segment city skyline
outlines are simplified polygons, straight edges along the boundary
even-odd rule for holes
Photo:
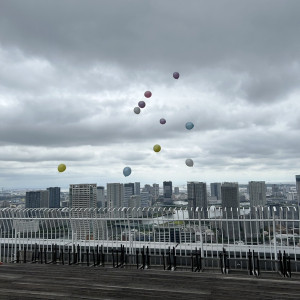
[[[122,1],[69,1],[45,3],[29,0],[25,6],[14,0],[1,2],[0,19],[0,121],[0,174],[1,188],[10,189],[17,188],[40,189],[55,185],[67,190],[70,183],[94,182],[100,185],[117,182],[124,184],[128,182],[157,183],[172,181],[174,187],[194,181],[209,183],[263,181],[267,183],[294,183],[296,174],[300,173],[299,151],[300,147],[300,111],[298,78],[300,74],[300,44],[298,33],[300,3],[263,2],[255,0],[247,3],[235,0],[228,0],[228,9],[221,10],[217,1],[191,1],[187,4],[179,1],[142,2],[134,0],[127,4]],[[147,103],[140,114],[134,114],[133,109],[141,99]],[[122,171],[128,165],[132,170],[130,177],[124,177]],[[66,164],[66,171],[58,174],[57,165]],[[194,159],[194,167],[188,167],[185,163],[186,158]],[[159,154],[152,151],[155,144],[162,145]],[[194,122],[192,131],[185,128],[185,122]],[[144,98],[144,91],[152,91],[152,98]],[[178,81],[172,77],[173,72],[180,72]],[[160,124],[160,118],[166,118],[166,124]]]

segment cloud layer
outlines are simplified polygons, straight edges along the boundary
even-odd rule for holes
[[[52,184],[67,187],[69,183],[90,182],[98,183],[136,181],[150,183],[171,180],[176,184],[183,184],[187,181],[233,181],[246,182],[252,180],[281,181],[294,181],[294,175],[300,172],[299,152],[300,120],[299,88],[300,70],[300,43],[298,37],[300,2],[252,1],[247,3],[239,1],[190,1],[186,4],[181,1],[54,1],[49,2],[27,1],[25,6],[19,1],[9,0],[1,2],[0,22],[0,180],[5,187],[45,187]],[[146,100],[146,106],[138,116],[132,112],[139,100]],[[134,169],[130,178],[123,179],[122,170],[127,164]],[[57,174],[56,166],[62,162],[67,164],[67,172]],[[192,169],[185,166],[185,158],[192,158],[196,164]],[[188,132],[183,125],[188,121],[194,122],[195,128]],[[158,143],[163,147],[161,153],[153,153],[152,146]],[[154,94],[149,100],[142,96],[147,89]],[[176,81],[171,75],[176,70],[182,75]],[[158,123],[162,116],[168,121],[164,126]]]

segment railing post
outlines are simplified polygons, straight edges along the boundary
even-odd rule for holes
[[[86,253],[87,259],[86,257],[87,262],[87,266],[89,266],[89,251],[90,250],[86,249]]]
[[[256,267],[257,271],[257,276],[260,276],[260,266],[259,255],[257,255],[256,259],[257,265]]]
[[[174,270],[175,272],[176,268],[176,256],[175,247],[173,247],[172,255],[173,257],[173,266],[172,270]]]
[[[19,263],[20,261],[20,254],[19,249],[16,254],[16,262]]]
[[[202,271],[202,256],[201,249],[199,249],[199,271]]]
[[[136,249],[136,260],[137,270],[139,267],[139,251],[140,250]]]
[[[287,273],[288,277],[291,277],[291,267],[290,256],[288,256],[287,261]]]
[[[61,250],[61,260],[63,266],[64,264],[64,252],[62,248]]]
[[[220,263],[221,273],[224,274],[223,261],[223,254],[221,251],[219,254],[219,259]]]
[[[94,249],[90,250],[92,251],[93,265],[95,268],[96,264],[95,253],[95,250]]]
[[[46,265],[47,263],[47,248],[48,247],[44,248],[44,259]]]
[[[280,250],[279,249],[278,260],[280,273],[283,275],[283,269],[282,258],[282,254]]]
[[[149,249],[147,245],[146,254],[146,264],[147,268],[150,268],[150,260]]]
[[[24,250],[23,254],[24,252],[23,263],[26,263],[26,257],[27,255],[26,250],[26,246],[24,246]]]
[[[119,265],[119,261],[118,252],[119,252],[117,248],[116,250],[116,266],[118,269]]]
[[[104,268],[105,265],[105,254],[103,250],[103,245],[101,245],[101,263]]]
[[[113,268],[115,268],[114,254],[114,249],[112,249],[112,260]]]
[[[252,266],[252,254],[249,248],[248,257],[248,267],[249,275],[253,275]]]
[[[43,264],[43,252],[41,247],[40,252],[40,263]]]

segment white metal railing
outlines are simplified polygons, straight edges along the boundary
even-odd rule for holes
[[[0,261],[15,261],[17,251],[26,248],[29,252],[37,245],[40,250],[52,249],[53,243],[63,250],[75,244],[87,249],[101,244],[106,252],[121,245],[126,246],[126,253],[133,254],[135,250],[147,245],[154,254],[156,250],[165,251],[169,247],[176,247],[176,251],[181,255],[187,255],[196,248],[201,249],[204,257],[217,256],[225,247],[228,252],[230,258],[240,257],[250,249],[256,252],[265,259],[276,260],[278,251],[285,251],[295,262],[300,256],[300,248],[299,229],[300,225],[299,212],[295,207],[282,207],[278,208],[260,207],[251,209],[249,213],[244,209],[236,210],[209,209],[205,210],[196,208],[196,210],[150,207],[152,208],[76,209],[63,208],[59,209],[15,209],[5,208],[0,210]]]

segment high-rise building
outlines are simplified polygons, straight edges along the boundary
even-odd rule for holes
[[[251,207],[264,206],[266,205],[266,189],[265,182],[263,181],[250,181],[248,186],[249,190],[249,194],[250,204]]]
[[[107,207],[110,209],[115,208],[119,208],[123,206],[124,196],[124,188],[123,184],[119,183],[107,183]]]
[[[273,184],[272,187],[272,195],[275,197],[279,197],[281,193],[280,192],[279,186],[277,184]]]
[[[141,207],[141,195],[132,195],[129,200],[129,204],[128,206],[132,208],[134,207],[137,208]]]
[[[296,185],[297,195],[298,205],[299,207],[300,199],[300,175],[296,175]]]
[[[223,213],[224,214],[225,214],[225,210],[226,208],[227,215],[230,219],[232,216],[236,218],[239,214],[238,210],[240,206],[239,195],[239,190],[238,183],[230,182],[224,182],[221,186],[222,205]],[[232,213],[231,215],[231,211],[232,209]]]
[[[41,190],[39,191],[32,191],[26,192],[25,208],[49,208],[49,191],[45,190]]]
[[[72,210],[71,215],[71,220],[72,230],[76,235],[77,239],[91,239],[99,235],[97,228],[100,228],[96,225],[97,220],[91,221],[91,218],[96,218],[96,213],[92,210],[84,210],[87,208],[91,209],[97,207],[97,184],[70,184],[69,191],[70,204],[70,208],[76,209],[78,210]]]
[[[172,202],[172,181],[164,181],[163,184],[163,189],[164,203],[167,204],[171,204]]]
[[[104,186],[97,186],[97,206],[98,208],[103,207],[105,207],[105,191]]]
[[[47,189],[49,193],[49,208],[60,208],[60,187],[49,187]]]
[[[153,186],[153,201],[155,202],[159,197],[159,184],[154,183]]]
[[[141,195],[141,207],[149,207],[152,201],[151,202],[152,198],[152,195],[148,192],[141,192],[140,197]]]
[[[179,195],[179,187],[174,187],[174,193],[175,195]]]
[[[135,182],[135,193],[133,194],[137,195],[140,195],[140,182]]]
[[[188,202],[189,212],[192,207],[194,212],[198,206],[199,210],[200,209],[202,208],[203,214],[206,219],[207,215],[207,196],[206,183],[202,182],[187,182],[187,192]]]
[[[124,191],[123,206],[125,207],[129,207],[129,201],[131,196],[135,194],[135,192],[134,183],[127,183],[125,184],[124,185]]]
[[[211,197],[216,197],[217,200],[221,200],[221,183],[212,183],[210,184],[211,192]]]
[[[69,191],[70,204],[70,208],[96,208],[97,206],[97,184],[70,184]]]

